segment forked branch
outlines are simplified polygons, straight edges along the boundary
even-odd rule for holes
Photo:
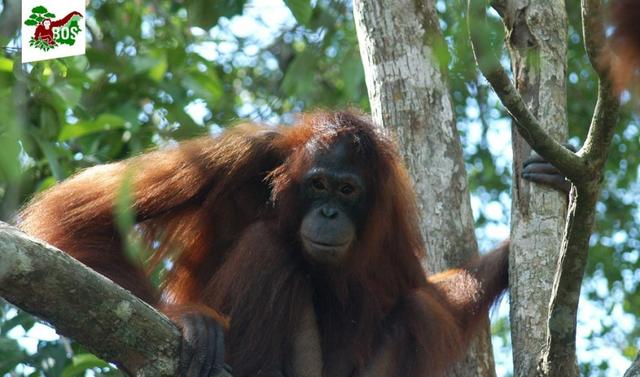
[[[468,5],[468,20],[471,40],[476,61],[480,70],[488,81],[513,119],[520,135],[525,139],[534,150],[559,169],[567,177],[574,182],[578,182],[580,177],[577,173],[584,170],[584,162],[575,154],[567,149],[548,135],[541,126],[536,118],[529,110],[500,63],[498,57],[492,52],[487,35],[489,35],[486,17],[487,2],[480,0],[469,0]]]
[[[542,376],[565,376],[568,369],[575,365],[575,350],[576,316],[582,280],[587,260],[590,237],[595,217],[595,208],[600,192],[603,173],[618,116],[619,103],[612,89],[607,70],[598,66],[598,58],[604,46],[604,26],[602,5],[600,0],[582,0],[583,31],[586,51],[599,77],[598,98],[581,157],[591,169],[584,172],[584,184],[574,191],[576,198],[572,201],[559,262],[554,280],[554,285],[550,302],[549,323],[547,331],[547,344],[540,363]]]
[[[574,183],[563,242],[558,263],[550,302],[546,344],[541,356],[538,373],[543,377],[578,376],[575,352],[576,317],[581,285],[587,260],[589,241],[595,218],[595,208],[600,192],[603,173],[617,118],[619,105],[608,76],[608,68],[599,66],[599,60],[605,41],[602,0],[582,0],[582,8],[585,48],[599,78],[598,99],[583,148],[575,155],[562,147],[546,133],[528,109],[484,37],[487,33],[486,1],[469,0],[469,31],[477,64],[513,118],[519,133],[536,151],[554,165]]]

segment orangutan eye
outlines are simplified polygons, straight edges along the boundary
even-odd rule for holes
[[[313,178],[311,182],[312,187],[317,191],[322,191],[326,190],[326,186],[321,178]]]
[[[355,192],[355,188],[352,185],[348,184],[344,184],[340,189],[340,191],[343,195],[348,196],[354,193]]]

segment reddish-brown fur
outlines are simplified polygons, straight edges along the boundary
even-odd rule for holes
[[[217,318],[219,313],[230,321],[226,337],[227,357],[236,377],[262,375],[283,371],[290,377],[300,373],[292,363],[296,334],[301,332],[304,313],[314,313],[322,356],[317,376],[438,376],[459,356],[497,297],[507,286],[507,244],[458,270],[427,278],[421,266],[425,252],[419,229],[418,215],[408,175],[393,144],[363,116],[347,112],[302,115],[297,127],[268,128],[251,125],[241,125],[215,139],[207,137],[183,143],[177,148],[152,152],[123,162],[88,169],[39,196],[21,213],[21,228],[55,245],[172,315],[202,307]],[[310,146],[328,148],[342,135],[357,137],[368,167],[365,179],[373,198],[364,227],[346,263],[339,271],[315,268],[302,260],[296,233],[302,214],[298,212],[298,183],[311,162]],[[154,292],[141,268],[125,258],[113,214],[115,197],[129,171],[132,175],[138,230],[149,243],[156,240],[155,256],[174,256],[175,262],[160,296]]]
[[[610,40],[609,47],[602,56],[602,63],[610,68],[616,90],[621,90],[625,88],[631,88],[638,85],[637,75],[637,71],[640,66],[640,29],[637,24],[640,19],[640,2],[637,0],[614,0],[611,4],[612,21],[615,28],[614,32]]]

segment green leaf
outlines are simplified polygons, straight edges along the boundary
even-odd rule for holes
[[[67,377],[84,376],[84,371],[95,368],[108,368],[109,364],[106,362],[91,354],[85,354],[79,354],[74,356],[72,360],[72,364],[66,367],[62,372],[61,377]]]
[[[0,71],[12,72],[13,70],[13,60],[0,56]]]
[[[214,2],[203,0],[193,0],[185,3],[187,7],[189,19],[193,25],[208,29],[217,24],[220,17],[226,17],[230,18],[234,16],[242,13],[246,0],[218,0]]]
[[[31,135],[36,142],[42,153],[46,158],[52,173],[54,177],[58,180],[62,180],[67,177],[60,164],[58,155],[56,152],[55,145],[49,142],[40,134],[39,129],[31,129],[30,132]]]
[[[312,12],[312,6],[310,0],[284,0],[285,3],[291,11],[295,18],[300,24],[305,25],[309,22]]]
[[[38,7],[34,7],[32,10],[33,13],[40,14],[48,13],[48,11],[46,7],[42,6],[36,6]]]
[[[192,91],[195,97],[201,98],[211,104],[216,102],[223,96],[223,88],[219,79],[214,72],[190,72],[187,76],[183,78],[181,82],[184,87]]]
[[[135,225],[136,212],[134,206],[134,176],[136,172],[132,169],[126,169],[122,183],[118,190],[115,207],[115,220],[121,234],[127,235],[125,242],[125,255],[129,261],[137,265],[141,265],[144,261],[143,248],[139,239],[131,232]]]
[[[155,81],[158,82],[162,80],[167,70],[168,65],[166,55],[162,55],[161,57],[157,59],[157,64],[150,69],[149,73],[149,77]]]
[[[297,54],[289,66],[282,81],[281,86],[282,90],[288,95],[296,95],[303,96],[311,92],[315,87],[313,71],[316,62],[313,54],[306,51]]]
[[[43,17],[52,19],[56,18],[55,14],[49,12],[43,15],[45,16]]]
[[[348,100],[351,101],[355,101],[361,93],[361,88],[363,87],[364,77],[364,72],[358,51],[354,50],[347,55],[348,58],[344,60],[340,70],[341,79],[344,84],[344,90]]]
[[[0,376],[10,372],[14,369],[16,365],[22,363],[28,356],[20,347],[16,340],[7,338],[0,338],[0,355],[3,355],[0,358]]]
[[[124,127],[126,120],[116,114],[106,113],[101,115],[94,121],[82,121],[75,124],[65,124],[57,137],[59,141],[63,141],[84,136],[98,132],[107,131]]]
[[[28,19],[24,21],[24,24],[28,26],[35,26],[39,23],[37,21],[30,19]]]
[[[31,355],[25,363],[26,364],[35,368],[42,368],[46,372],[46,376],[60,376],[65,366],[69,361],[65,347],[63,343],[56,341],[40,341],[38,344],[38,348],[37,353]],[[48,364],[44,369],[43,367],[44,361]]]
[[[65,82],[64,84],[59,84],[52,88],[52,92],[60,98],[65,103],[66,107],[71,108],[75,107],[78,103],[81,97],[81,89]]]
[[[153,68],[157,63],[156,59],[150,56],[137,56],[132,59],[132,64],[134,69],[134,73],[139,74],[147,71]]]
[[[98,80],[103,78],[105,74],[105,70],[101,68],[94,68],[87,71],[86,72],[86,77],[93,82],[97,82]]]
[[[57,182],[54,177],[48,177],[41,181],[36,190],[36,192],[41,192],[55,185]]]
[[[0,335],[6,335],[9,331],[18,326],[21,326],[25,331],[29,331],[35,323],[35,319],[30,315],[23,311],[19,311],[17,315],[8,320],[6,320],[0,324]]]
[[[166,55],[162,54],[164,55],[156,57],[154,56],[137,56],[133,58],[133,65],[135,74],[147,73],[149,77],[156,81],[159,81],[163,78],[168,66]]]

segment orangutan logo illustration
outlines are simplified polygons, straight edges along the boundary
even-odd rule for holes
[[[23,23],[28,26],[36,26],[34,34],[29,41],[29,46],[47,51],[63,44],[72,46],[76,41],[76,36],[81,30],[78,21],[83,15],[76,11],[72,11],[61,19],[55,20],[56,15],[50,12],[43,6],[38,6],[33,8],[30,17]]]

